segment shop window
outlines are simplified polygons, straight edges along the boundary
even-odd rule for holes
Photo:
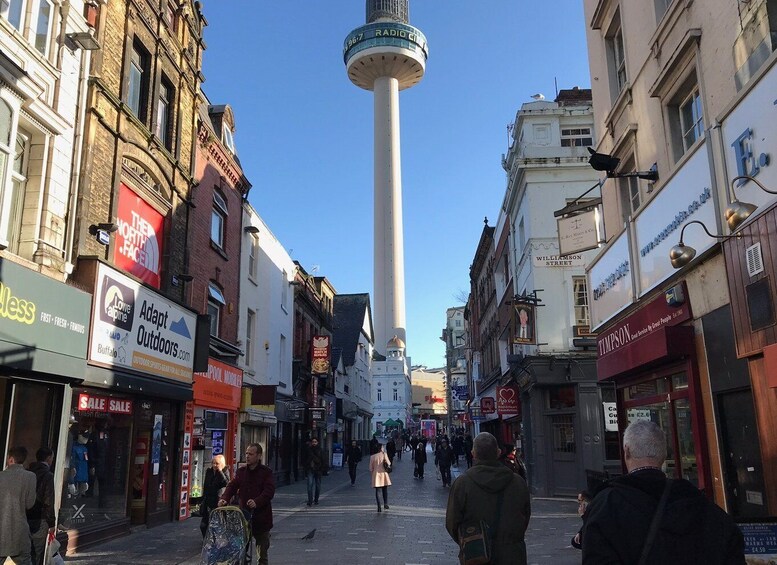
[[[0,0],[0,15],[4,18],[15,28],[20,31],[22,30],[22,15],[24,14],[25,0]]]
[[[59,515],[61,525],[66,529],[81,529],[87,526],[125,519],[127,512],[127,502],[128,480],[133,442],[133,422],[136,405],[134,399],[95,389],[75,388],[73,392],[70,414],[71,427],[68,431],[67,450],[63,457],[67,471],[65,477],[61,509]],[[142,494],[147,485],[140,482],[132,487]],[[143,479],[142,473],[136,478]]]
[[[211,241],[221,249],[225,249],[225,227],[228,210],[225,198],[218,190],[214,190],[213,197],[213,203],[211,227]]]
[[[3,403],[0,413],[0,427],[5,425],[4,411],[8,410],[8,425],[7,444],[3,453],[7,455],[7,449],[14,447],[25,447],[28,452],[26,464],[34,461],[37,450],[41,447],[48,447],[55,450],[59,439],[59,427],[62,399],[61,386],[36,383],[29,381],[10,381],[6,379],[0,379],[0,399]],[[55,460],[62,461],[62,454],[55,453]]]
[[[150,70],[150,55],[143,45],[136,39],[133,43],[130,56],[129,81],[127,93],[127,105],[139,120],[146,123],[146,111]]]

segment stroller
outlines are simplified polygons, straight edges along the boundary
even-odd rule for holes
[[[237,506],[223,506],[211,510],[207,531],[203,543],[200,562],[201,565],[243,565],[251,562],[251,548],[252,536],[250,524],[251,514],[247,514]]]

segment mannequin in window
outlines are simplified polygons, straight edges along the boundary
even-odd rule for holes
[[[89,460],[87,444],[89,440],[89,432],[85,430],[79,433],[76,440],[71,448],[69,490],[70,494],[74,496],[84,495],[87,491],[89,487]]]
[[[106,461],[108,449],[108,435],[106,431],[106,423],[100,420],[95,426],[95,431],[91,436],[87,444],[88,454],[89,478],[89,490],[87,496],[91,496],[94,492],[94,486],[96,481],[97,485],[98,507],[101,508],[105,507],[107,491],[108,491]]]

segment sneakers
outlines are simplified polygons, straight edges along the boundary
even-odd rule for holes
[[[386,510],[389,510],[389,506],[388,504],[384,504],[384,507],[382,507]]]

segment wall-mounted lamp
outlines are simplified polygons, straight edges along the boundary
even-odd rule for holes
[[[259,227],[252,225],[248,225],[244,227],[244,232],[251,234],[258,234],[260,231]]]
[[[83,32],[76,32],[67,34],[66,38],[71,45],[72,46],[88,51],[99,50],[101,46],[94,37],[93,33],[88,31]]]
[[[744,175],[734,177],[731,182],[732,193],[734,197],[734,200],[724,213],[727,223],[731,231],[735,231],[737,227],[743,223],[751,214],[757,210],[758,206],[748,203],[741,202],[737,199],[734,187],[736,182],[742,180],[752,181],[765,192],[772,194],[777,194],[777,192],[768,189],[758,180],[751,176]]]
[[[605,171],[607,178],[616,178],[635,177],[653,182],[656,182],[659,178],[656,164],[653,165],[650,170],[646,171],[622,172],[615,173],[615,169],[620,165],[620,159],[607,154],[599,153],[595,152],[591,147],[587,147],[591,156],[588,162],[593,169],[599,171]]]
[[[704,223],[698,220],[694,220],[685,224],[681,230],[679,243],[675,246],[671,248],[669,255],[672,266],[676,269],[680,269],[692,261],[696,254],[696,250],[690,246],[686,246],[683,242],[684,231],[689,226],[693,224],[697,224],[701,225],[707,235],[718,240],[726,240],[736,235],[718,235],[710,233]]]
[[[93,224],[89,226],[88,231],[90,235],[95,236],[98,242],[104,245],[108,245],[110,240],[110,234],[116,232],[120,227],[114,223],[99,223],[97,224]]]

